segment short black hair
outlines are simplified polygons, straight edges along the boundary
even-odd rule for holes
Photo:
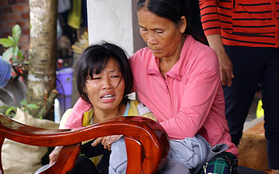
[[[125,83],[125,88],[123,97],[122,102],[127,102],[128,98],[127,94],[131,92],[133,85],[133,77],[131,68],[128,59],[126,52],[120,47],[114,44],[103,41],[99,44],[91,45],[85,49],[77,60],[74,65],[77,89],[81,98],[87,102],[91,103],[88,97],[86,90],[86,84],[88,79],[92,77],[94,73],[99,74],[105,67],[109,59],[111,58],[115,59],[118,64],[120,70]]]

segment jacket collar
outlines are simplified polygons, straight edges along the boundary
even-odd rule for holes
[[[187,57],[190,53],[192,48],[191,48],[194,41],[193,37],[187,34],[187,35],[184,36],[186,37],[180,56],[180,58],[172,68],[172,69],[165,74],[165,75],[176,79],[180,81],[181,81],[182,77],[182,71],[183,67],[181,66],[185,66],[186,60],[187,62]],[[159,70],[159,58],[156,57],[152,54],[149,65],[148,66],[148,74],[151,75],[161,75],[160,71]]]

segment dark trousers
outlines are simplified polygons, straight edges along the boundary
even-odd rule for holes
[[[108,174],[109,160],[110,155],[110,151],[106,150],[101,143],[94,147],[90,146],[93,141],[91,141],[81,146],[81,154],[83,154],[83,156],[79,156],[77,159],[74,168],[67,174]],[[97,156],[100,156],[98,155],[103,155],[103,156],[97,167],[94,164],[89,158]]]
[[[267,149],[269,161],[269,167],[273,169],[279,169],[279,96],[279,48],[257,48],[249,47],[225,46],[226,52],[230,58],[233,64],[233,72],[235,77],[232,81],[232,87],[223,86],[226,106],[226,115],[228,122],[233,143],[238,145],[239,141],[242,136],[243,125],[245,121],[259,83],[260,85],[263,104],[265,125],[264,125],[266,137],[268,141],[267,145]]]

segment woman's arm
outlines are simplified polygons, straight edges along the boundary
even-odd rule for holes
[[[160,123],[164,128],[168,134],[171,139],[181,139],[187,137],[193,137],[201,129],[205,122],[208,117],[209,113],[212,112],[213,102],[220,102],[219,110],[214,106],[217,114],[220,113],[224,103],[220,81],[219,74],[219,69],[218,60],[214,51],[210,49],[211,50],[200,54],[204,54],[200,58],[189,67],[191,72],[186,76],[189,76],[187,80],[184,85],[181,95],[180,108],[176,116],[173,117]],[[171,92],[176,92],[176,89]]]
[[[75,104],[65,124],[65,128],[68,129],[77,129],[82,127],[82,120],[84,112],[90,110],[90,108],[93,106],[82,99],[80,97]]]
[[[221,37],[221,29],[220,16],[219,12],[217,8],[218,4],[218,0],[200,0],[200,4],[201,20],[205,35],[206,35],[209,45],[209,46],[215,50],[217,54],[220,66],[220,73],[221,81],[223,85],[231,86],[232,84],[232,78],[234,78],[233,71],[233,66],[231,61],[225,51]]]
[[[214,34],[219,34],[221,33],[221,29],[220,16],[217,8],[218,4],[218,0],[199,0],[200,11],[201,17],[202,26],[204,31],[204,33],[206,36]]]
[[[106,149],[110,151],[111,149],[111,145],[116,141],[122,137],[124,135],[113,135],[109,136],[101,137],[98,138],[91,144],[93,147],[98,145],[100,142],[104,147],[104,149]]]
[[[220,34],[216,34],[212,35],[208,35],[207,38],[209,45],[209,46],[215,50],[218,57],[219,62],[220,66],[220,76],[222,84],[226,86],[231,86],[232,84],[232,78],[234,78],[233,71],[233,65],[230,59],[227,54],[226,54]]]
[[[49,154],[49,165],[51,165],[57,161],[59,154],[63,147],[64,146],[56,146],[53,151]]]

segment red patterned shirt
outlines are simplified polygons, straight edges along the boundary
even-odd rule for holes
[[[279,0],[200,0],[201,19],[204,31],[206,36],[214,34],[221,34],[224,45],[237,46],[260,47],[272,47],[279,48]]]

